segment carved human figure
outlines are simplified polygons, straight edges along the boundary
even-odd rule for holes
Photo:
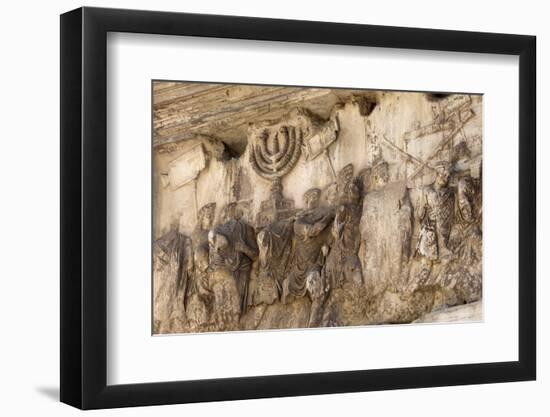
[[[354,285],[362,285],[363,279],[358,256],[358,252],[360,241],[358,226],[359,220],[356,207],[349,204],[341,204],[336,211],[335,218],[331,228],[331,232],[329,244],[329,250],[323,272],[328,289],[341,288],[347,279]],[[355,264],[359,268],[352,268]]]
[[[288,263],[291,255],[294,221],[293,219],[287,219],[276,222],[270,224],[259,232],[257,236],[257,242],[259,250],[259,255],[257,263],[257,278],[256,287],[252,296],[252,305],[271,304],[280,299],[282,292],[282,286],[288,270]]]
[[[436,177],[434,183],[423,190],[423,197],[419,213],[419,218],[421,222],[421,228],[417,248],[417,254],[433,260],[442,260],[449,259],[452,255],[448,246],[451,229],[453,223],[455,200],[455,196],[453,191],[449,185],[451,170],[450,164],[443,162],[436,164]]]
[[[185,311],[189,289],[189,276],[192,266],[191,243],[188,237],[180,233],[175,225],[172,230],[154,242],[153,255],[154,279],[153,283],[154,297],[154,323],[155,333],[162,333],[176,331],[182,326],[185,318]]]
[[[375,164],[371,172],[370,177],[370,183],[371,189],[368,191],[378,191],[384,189],[389,182],[390,178],[389,167],[388,163],[384,161],[379,161],[379,163]]]
[[[370,171],[368,183],[368,191],[363,199],[362,213],[360,223],[361,240],[359,254],[363,270],[363,276],[365,285],[371,295],[375,295],[389,288],[395,290],[404,285],[407,280],[407,268],[410,252],[410,244],[412,229],[412,207],[410,203],[409,193],[405,183],[401,181],[389,183],[389,165],[381,159]]]
[[[447,262],[434,265],[439,266],[439,273],[434,275],[430,283],[436,283],[453,292],[457,298],[457,302],[472,302],[480,299],[482,294],[482,263],[481,198],[480,187],[476,180],[469,176],[458,179],[456,193],[454,219],[451,229],[448,246],[453,255]]]
[[[361,197],[360,188],[354,175],[352,164],[348,164],[337,174],[337,181],[327,188],[329,208],[333,210],[335,215],[326,244],[323,248],[326,254],[326,260],[322,270],[322,275],[325,286],[325,296],[318,300],[318,314],[314,319],[314,325],[336,325],[340,320],[342,299],[346,297],[355,299],[355,302],[359,302],[359,295],[363,281],[362,270],[358,254],[360,242],[359,225],[360,215],[359,202]],[[339,293],[333,292],[340,289],[344,291]],[[329,300],[329,294],[333,296]],[[330,195],[331,190],[334,195]],[[322,313],[322,317],[318,316]]]
[[[360,237],[358,228],[360,216],[358,205],[360,198],[360,190],[353,175],[353,164],[348,164],[339,172],[336,184],[337,194],[337,205],[333,206],[335,211],[335,216],[328,242],[328,253],[323,273],[325,277],[328,288],[340,288],[344,282],[346,277],[344,274],[345,265],[350,265],[357,264],[357,262],[348,262],[347,259],[351,257],[357,257],[360,241]],[[352,279],[358,284],[362,283],[362,277],[360,267],[353,275]]]
[[[233,269],[231,263],[231,253],[235,253],[231,246],[231,242],[228,237],[220,233],[213,232],[213,230],[209,232],[210,270],[209,279],[213,297],[212,310],[213,322],[217,330],[237,330],[241,312],[241,298],[238,289]]]
[[[327,251],[321,251],[326,242],[330,228],[329,227],[334,217],[333,211],[319,206],[321,192],[316,187],[307,191],[304,195],[305,210],[297,216],[293,228],[294,232],[293,249],[289,273],[283,287],[283,302],[288,303],[296,297],[303,297],[308,293],[312,301],[312,305],[309,322],[310,326],[314,326],[318,320],[319,310],[322,305],[325,289],[325,284],[322,279],[321,271]]]
[[[437,242],[436,226],[434,221],[425,216],[422,220],[420,226],[419,235],[417,243],[416,253],[421,255],[427,262],[437,261],[439,257],[439,254]]]
[[[337,179],[337,186],[338,200],[339,204],[349,204],[354,205],[358,204],[361,196],[360,193],[360,189],[353,175],[354,171],[353,164],[348,164],[341,169],[338,174]]]
[[[223,209],[226,221],[210,231],[208,236],[210,252],[209,263],[211,271],[211,284],[214,295],[214,314],[224,323],[231,326],[235,326],[241,314],[247,311],[248,285],[253,261],[258,257],[258,249],[254,229],[249,225],[242,221],[235,205],[232,203]]]
[[[482,240],[481,233],[481,202],[480,194],[477,190],[477,185],[472,177],[467,176],[458,180],[457,189],[457,199],[455,221],[452,227],[449,239],[449,246],[455,255],[459,257],[464,265],[475,265],[481,261]]]
[[[209,281],[209,254],[208,233],[213,225],[215,215],[216,203],[210,203],[200,208],[198,215],[197,224],[191,235],[192,247],[192,281],[190,287],[189,297],[194,298],[189,303],[193,306],[188,311],[188,318],[197,325],[203,324],[208,321],[208,317],[211,311],[212,293]]]

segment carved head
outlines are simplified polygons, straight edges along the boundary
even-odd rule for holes
[[[225,235],[218,233],[211,229],[208,234],[209,248],[212,253],[216,254],[220,254],[224,253],[229,246],[229,241]]]
[[[346,183],[340,193],[339,199],[341,204],[350,204],[355,205],[359,203],[361,197],[360,190],[358,186],[355,182],[351,181],[351,182]]]
[[[474,185],[470,177],[464,177],[459,180],[458,185],[458,204],[460,212],[461,218],[467,222],[473,221],[473,203],[475,191]]]
[[[453,160],[456,161],[463,159],[469,158],[471,157],[471,153],[465,141],[463,141],[454,146],[453,151]]]
[[[448,163],[443,161],[438,163],[437,163],[435,167],[436,173],[435,186],[438,188],[442,188],[448,185],[451,174],[451,165]]]
[[[238,202],[232,202],[227,204],[226,204],[222,210],[221,215],[221,222],[223,223],[234,219],[237,220],[241,218],[242,217],[242,213],[238,206]]]
[[[213,224],[214,218],[215,213],[216,203],[210,203],[200,208],[198,215],[198,223],[203,230],[207,230],[211,228]]]
[[[350,163],[343,168],[342,168],[338,174],[338,180],[342,182],[347,182],[351,181],[353,177],[353,173],[354,169],[353,168],[353,164]]]
[[[317,208],[319,205],[321,193],[321,190],[317,188],[312,188],[305,192],[303,197],[305,208],[308,210]]]
[[[380,189],[386,186],[389,181],[389,164],[384,161],[377,163],[372,169],[371,174],[371,184],[374,189]]]

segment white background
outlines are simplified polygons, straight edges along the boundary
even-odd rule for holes
[[[0,217],[2,222],[1,275],[3,282],[0,309],[4,333],[0,349],[1,393],[0,409],[4,415],[72,415],[78,412],[57,402],[58,382],[59,241],[58,94],[59,89],[58,14],[82,4],[70,1],[60,1],[55,4],[24,3],[4,5],[2,16],[2,98],[0,102],[2,118],[2,161],[0,165],[3,196]],[[550,168],[541,166],[550,149],[541,139],[548,131],[548,123],[541,120],[550,94],[548,83],[542,82],[540,76],[547,67],[549,55],[547,44],[550,34],[542,2],[530,1],[488,4],[466,0],[459,3],[425,2],[314,2],[280,1],[267,3],[234,0],[230,2],[204,0],[187,4],[176,1],[88,1],[89,5],[304,19],[534,34],[538,35],[538,117],[539,121],[538,178],[538,259],[542,261],[549,248],[550,219],[539,214],[550,210],[549,191],[545,185],[550,177]],[[550,269],[540,261],[538,293],[538,382],[533,382],[294,398],[104,411],[93,413],[101,415],[179,415],[186,413],[196,415],[251,415],[260,416],[305,413],[320,415],[382,413],[388,415],[461,416],[469,412],[475,415],[548,415],[549,408],[547,393],[550,389],[550,367],[548,359],[550,332],[547,320],[550,313],[549,303],[543,303],[550,288],[547,279]]]
[[[508,361],[517,361],[518,211],[518,57],[316,45],[230,40],[214,40],[129,34],[113,34],[108,36],[108,243],[108,384],[116,384],[332,371]],[[150,304],[151,297],[150,219],[151,79],[176,79],[279,84],[438,91],[462,91],[483,93],[484,219],[483,231],[484,321],[480,323],[395,326],[381,326],[329,329],[271,331],[150,337]],[[508,239],[502,239],[502,228],[508,228]],[[181,360],[183,351],[186,358],[208,358],[200,360]]]

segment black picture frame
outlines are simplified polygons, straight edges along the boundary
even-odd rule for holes
[[[61,260],[61,374],[61,401],[82,409],[89,409],[337,393],[532,380],[536,378],[536,87],[536,38],[532,36],[273,19],[96,8],[85,7],[61,15]],[[519,361],[505,362],[265,376],[120,385],[107,385],[107,173],[107,94],[106,49],[108,32],[119,32],[275,41],[499,54],[519,56],[519,305]]]

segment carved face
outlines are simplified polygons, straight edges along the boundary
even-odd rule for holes
[[[320,191],[319,193],[316,189],[315,191],[308,191],[304,196],[304,200],[305,208],[308,210],[314,209],[318,207],[319,207],[320,197]]]
[[[474,195],[474,188],[472,183],[469,178],[464,178],[459,181],[458,186],[458,203],[461,216],[465,221],[470,222],[473,220],[473,210],[472,203]]]
[[[241,218],[242,217],[242,213],[239,209],[236,203],[229,203],[223,209],[221,217],[223,222],[228,221],[235,219],[237,220]]]
[[[446,167],[438,167],[436,173],[436,178],[435,183],[436,187],[441,188],[442,188],[447,186],[450,178],[450,170]]]
[[[211,252],[218,254],[222,254],[229,245],[228,239],[223,235],[219,233],[213,232],[215,231],[210,231],[208,235],[209,244],[209,248]]]
[[[353,166],[352,164],[348,164],[340,171],[338,176],[340,180],[344,182],[348,182],[352,180],[353,176]]]
[[[382,163],[374,169],[374,171],[372,175],[372,179],[374,187],[378,189],[385,187],[389,181],[389,167],[387,163]]]

